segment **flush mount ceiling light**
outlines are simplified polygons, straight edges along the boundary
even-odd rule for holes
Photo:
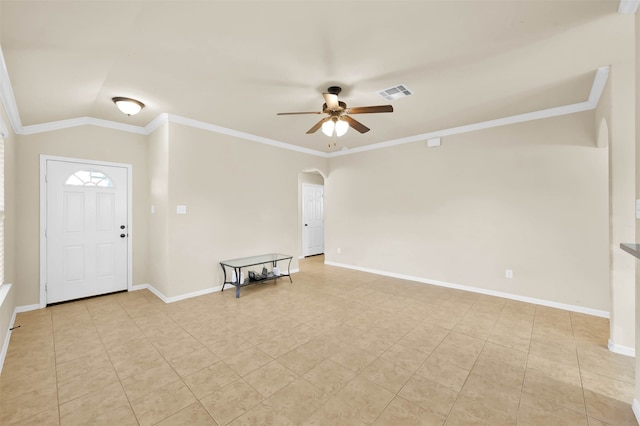
[[[141,102],[134,99],[123,97],[115,97],[111,99],[116,105],[121,112],[129,116],[137,114],[145,105]]]

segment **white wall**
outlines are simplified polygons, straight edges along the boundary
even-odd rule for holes
[[[443,138],[442,147],[429,149],[421,142],[331,159],[329,176],[325,184],[326,260],[333,262],[508,293],[606,311],[610,310],[608,258],[608,182],[607,149],[595,148],[593,112],[576,114]],[[514,279],[505,279],[505,269],[513,269]]]

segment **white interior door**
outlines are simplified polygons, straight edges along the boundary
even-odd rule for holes
[[[127,289],[128,267],[128,171],[126,167],[82,163],[69,161],[46,160],[46,302],[52,303],[108,293]]]
[[[323,208],[323,185],[303,184],[302,192],[303,202],[303,256],[310,256],[324,253],[324,231]]]

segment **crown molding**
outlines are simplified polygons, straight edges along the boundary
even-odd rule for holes
[[[243,132],[188,118],[173,114],[169,114],[169,120],[170,122],[184,125],[221,134],[227,135],[272,146],[312,155],[323,157],[327,157],[330,155],[319,151],[293,145],[267,138]]]
[[[618,9],[618,13],[623,14],[635,14],[638,9],[638,7],[640,4],[640,0],[620,0],[619,6]]]
[[[10,81],[8,72],[1,47],[0,48],[0,99],[2,102],[10,124],[16,133],[18,129],[22,129],[22,124],[20,118],[16,102]]]
[[[400,145],[408,143],[417,142],[432,138],[437,138],[514,124],[530,121],[576,113],[595,109],[604,89],[609,73],[609,66],[604,66],[597,69],[588,100],[584,102],[557,107],[477,123],[451,128],[393,140],[338,152],[331,153],[328,157],[335,157]]]
[[[132,125],[101,119],[90,117],[80,117],[71,119],[57,121],[25,126],[15,131],[15,133],[23,135],[28,135],[81,126],[91,125],[94,126],[107,128],[145,135],[147,134],[144,127]]]
[[[169,113],[162,113],[143,127],[90,117],[83,117],[25,126],[22,125],[3,55],[0,47],[0,97],[11,126],[16,134],[27,135],[81,126],[91,125],[144,135],[149,135],[166,123],[170,122],[243,139],[275,147],[325,158],[331,158],[421,141],[427,139],[448,136],[496,127],[569,114],[595,109],[605,86],[609,73],[610,66],[604,66],[597,69],[593,84],[587,101],[574,104],[557,107],[446,129],[426,133],[392,140],[370,145],[328,153],[315,150],[231,129]],[[9,132],[0,117],[0,134]],[[640,0],[621,0],[621,9],[623,3],[634,3],[636,9]]]

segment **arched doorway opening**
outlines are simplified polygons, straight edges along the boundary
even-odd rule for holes
[[[324,195],[325,177],[322,171],[315,169],[301,171],[298,175],[298,187],[299,201],[298,205],[299,253],[299,258],[303,258],[313,256],[320,256],[324,254]]]

